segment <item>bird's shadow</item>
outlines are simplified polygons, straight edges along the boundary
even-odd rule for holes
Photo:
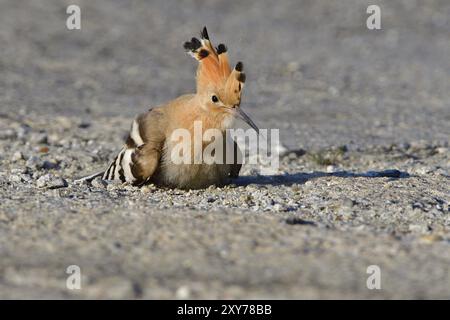
[[[318,171],[307,173],[296,173],[273,175],[240,176],[240,177],[232,181],[237,186],[246,186],[251,184],[264,185],[271,185],[275,186],[284,185],[289,186],[295,184],[303,184],[310,180],[325,177],[357,178],[359,177],[372,178],[382,178],[401,179],[410,177],[409,173],[393,169],[378,171],[370,171],[359,173],[344,171],[330,173]]]

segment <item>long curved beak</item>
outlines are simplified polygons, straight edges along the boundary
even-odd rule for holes
[[[234,109],[235,111],[235,115],[238,119],[239,118],[249,125],[251,127],[259,134],[259,129],[256,125],[246,113],[239,107],[238,107]]]

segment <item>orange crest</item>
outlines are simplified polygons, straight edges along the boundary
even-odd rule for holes
[[[216,48],[213,47],[208,35],[206,27],[204,27],[201,33],[201,41],[194,37],[191,41],[185,42],[184,47],[190,55],[200,62],[197,71],[197,93],[213,91],[218,94],[224,103],[230,105],[240,105],[242,90],[245,80],[245,75],[243,72],[243,66],[242,62],[238,62],[233,70],[230,69],[228,60],[227,49],[225,45],[221,44]]]

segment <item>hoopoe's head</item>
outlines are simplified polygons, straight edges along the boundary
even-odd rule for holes
[[[197,70],[197,93],[203,102],[202,106],[206,111],[211,113],[211,116],[220,120],[224,128],[231,126],[235,117],[239,117],[257,131],[259,131],[257,127],[249,117],[240,108],[242,92],[246,78],[243,68],[242,62],[238,62],[231,71],[227,53],[227,48],[224,44],[220,44],[214,49],[205,26],[201,32],[201,39],[192,38],[191,41],[185,42],[184,47],[189,54],[199,62]]]

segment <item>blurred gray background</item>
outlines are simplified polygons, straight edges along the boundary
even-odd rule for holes
[[[281,128],[283,140],[290,147],[314,147],[348,143],[352,147],[424,139],[428,141],[447,141],[450,134],[450,80],[450,3],[445,0],[364,1],[356,0],[328,1],[182,1],[75,1],[13,1],[1,0],[0,5],[0,68],[1,110],[84,116],[90,118],[121,115],[130,118],[148,108],[195,89],[194,75],[196,63],[183,52],[182,44],[206,25],[215,44],[222,42],[228,45],[231,62],[243,60],[248,78],[242,105],[263,128]],[[82,30],[66,30],[66,7],[69,3],[81,6]],[[366,28],[366,9],[370,3],[381,6],[382,30],[371,31]]]

